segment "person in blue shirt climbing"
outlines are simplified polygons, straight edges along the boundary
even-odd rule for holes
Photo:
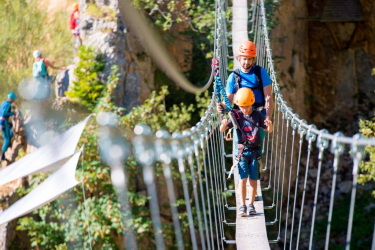
[[[243,41],[239,46],[237,59],[240,64],[240,69],[237,69],[228,76],[226,90],[228,98],[231,104],[234,96],[239,88],[246,87],[252,89],[255,97],[255,102],[252,108],[262,113],[266,121],[271,121],[273,112],[272,83],[267,71],[263,68],[255,64],[256,50],[255,44],[250,41]],[[218,103],[217,109],[220,113],[225,106],[225,103]],[[265,132],[261,131],[261,139],[264,140]]]
[[[13,134],[9,121],[9,117],[14,115],[14,114],[11,110],[11,104],[16,100],[16,96],[14,92],[10,92],[8,95],[8,99],[1,104],[0,109],[0,127],[2,131],[4,137],[4,141],[2,149],[2,154],[0,160],[5,160],[5,153],[9,146]]]
[[[42,54],[39,50],[35,50],[33,53],[33,58],[34,56],[35,61],[33,65],[33,76],[37,81],[37,89],[35,99],[48,99],[50,95],[51,91],[51,79],[48,73],[48,67],[58,70],[65,70],[68,68],[64,67],[57,67],[52,64],[47,58],[43,58]]]

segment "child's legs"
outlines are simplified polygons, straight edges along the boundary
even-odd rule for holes
[[[250,188],[249,192],[250,198],[249,196],[250,204],[254,204],[255,197],[257,190],[257,180],[254,180],[250,179]]]
[[[245,205],[246,203],[245,204],[246,196],[246,185],[248,178],[244,178],[239,181],[239,190],[241,205]]]
[[[240,178],[239,185],[239,193],[240,197],[241,205],[245,205],[246,195],[246,186],[247,180],[249,176],[249,165],[246,160],[242,157],[241,157],[239,161],[238,168]]]

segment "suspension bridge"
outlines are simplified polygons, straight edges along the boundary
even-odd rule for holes
[[[264,0],[233,0],[232,13],[232,21],[226,18],[229,7],[226,0],[215,0],[215,31],[214,56],[219,62],[218,72],[221,80],[220,84],[213,70],[206,85],[201,88],[192,85],[176,67],[154,32],[148,27],[147,22],[130,6],[130,0],[119,1],[119,9],[126,22],[142,37],[159,67],[165,71],[172,80],[189,92],[202,92],[214,82],[215,86],[211,101],[204,116],[197,125],[188,130],[170,135],[167,131],[162,130],[152,133],[150,128],[144,125],[135,126],[133,140],[119,142],[119,138],[105,138],[112,141],[112,146],[119,143],[126,146],[122,153],[111,153],[112,158],[106,161],[111,167],[111,177],[123,207],[125,220],[131,220],[132,216],[128,193],[128,177],[123,167],[123,160],[130,155],[134,155],[142,170],[143,178],[150,198],[149,202],[156,250],[169,249],[165,241],[157,190],[158,183],[154,172],[155,164],[162,163],[163,173],[167,187],[177,248],[182,249],[188,244],[193,249],[225,249],[235,245],[237,249],[322,249],[330,249],[332,225],[340,160],[350,158],[352,163],[351,186],[351,194],[345,232],[345,242],[341,247],[356,249],[355,244],[352,239],[359,165],[364,156],[364,147],[368,145],[375,146],[375,140],[365,139],[358,135],[346,137],[340,132],[330,134],[324,129],[319,130],[313,124],[309,124],[294,113],[283,98],[277,80],[267,26],[266,11]],[[232,179],[226,180],[237,150],[236,135],[232,136],[232,141],[226,141],[223,133],[219,131],[221,116],[216,109],[216,104],[224,97],[216,88],[218,84],[225,85],[229,72],[234,71],[229,66],[233,60],[234,68],[238,66],[235,58],[239,42],[250,38],[257,45],[257,64],[266,69],[271,77],[274,103],[274,132],[267,135],[262,145],[263,181],[258,181],[257,193],[259,198],[255,203],[257,214],[253,216],[241,217],[236,216],[240,203],[237,188],[240,179],[236,168]],[[173,161],[177,161],[178,171],[182,184],[183,197],[187,214],[189,237],[184,236],[178,210],[176,205],[177,199],[174,182],[172,176]],[[323,179],[331,186],[329,202],[321,202],[321,193],[320,186],[323,180],[321,176],[323,170],[331,173],[331,179]],[[68,164],[71,160],[74,166],[68,171],[73,171],[83,147],[79,152],[62,152],[58,161]],[[326,211],[327,217],[323,235],[318,235],[320,243],[316,243],[316,227],[319,211]],[[135,233],[130,225],[123,238],[127,249],[138,249]],[[89,117],[77,127],[79,132],[71,130],[61,137],[66,141],[74,136],[73,149]],[[55,194],[48,196],[48,202],[80,182],[72,181]],[[311,167],[317,170],[312,180],[316,190],[307,190],[307,186],[312,177],[309,173]],[[7,181],[22,177],[10,168]],[[44,168],[56,167],[51,158],[49,162],[44,162]],[[373,230],[371,249],[375,250],[375,230]],[[59,150],[46,147],[51,153],[56,154]],[[307,208],[313,211],[306,218]],[[0,216],[1,222],[10,220]],[[374,218],[369,218],[369,223],[374,224]],[[74,161],[67,157],[74,154]],[[307,204],[307,197],[314,202]],[[42,157],[33,156],[43,162]],[[29,173],[42,170],[36,168]],[[30,211],[25,208],[24,214]],[[110,153],[102,152],[105,156]]]
[[[326,129],[318,130],[314,124],[309,124],[292,111],[282,96],[277,80],[267,26],[266,11],[264,0],[233,1],[232,12],[233,20],[227,20],[225,15],[229,7],[227,1],[216,0],[214,57],[219,60],[219,74],[224,86],[229,72],[233,71],[229,62],[233,60],[233,68],[238,68],[238,63],[235,59],[239,43],[250,38],[255,43],[257,50],[257,64],[266,69],[271,77],[274,101],[274,132],[266,136],[262,150],[263,174],[266,178],[262,183],[258,181],[258,194],[260,198],[255,204],[257,216],[238,217],[233,221],[228,221],[228,214],[235,214],[239,206],[239,198],[236,189],[239,180],[238,169],[234,174],[234,180],[227,181],[230,165],[226,162],[236,154],[236,135],[233,136],[233,152],[226,152],[224,134],[219,132],[220,116],[216,110],[216,104],[220,98],[220,92],[215,91],[205,115],[198,124],[189,131],[185,131],[181,134],[175,133],[171,137],[164,131],[151,134],[149,128],[140,126],[135,129],[136,136],[133,142],[137,159],[143,166],[145,181],[151,196],[150,205],[157,249],[165,249],[156,195],[152,166],[157,160],[165,163],[165,176],[169,189],[173,190],[169,172],[171,159],[177,158],[184,189],[184,198],[189,216],[190,242],[193,249],[223,249],[232,244],[236,245],[237,249],[269,249],[276,244],[282,249],[316,249],[314,234],[317,214],[319,210],[327,211],[328,217],[324,236],[324,244],[318,248],[329,249],[332,218],[337,185],[337,177],[340,158],[351,156],[353,166],[351,194],[344,249],[356,248],[352,242],[353,220],[355,206],[359,163],[364,155],[364,145],[375,145],[375,140],[364,139],[357,135],[347,138],[341,133],[329,134]],[[152,55],[161,68],[168,69],[169,77],[186,90],[192,92],[205,90],[213,79],[212,73],[206,86],[198,90],[185,80],[168,60],[162,61],[160,55]],[[320,189],[322,166],[328,164],[332,175],[329,205],[323,209],[326,204],[320,203]],[[309,168],[313,164],[317,165],[317,173],[315,179],[315,190],[313,195],[306,191],[309,174]],[[176,234],[179,249],[183,249],[183,245],[177,211],[172,209]],[[307,223],[303,222],[307,195],[314,200],[313,204],[308,204],[312,210]],[[120,6],[123,15],[128,17],[127,21],[139,24],[143,21]],[[168,195],[172,208],[176,199],[172,191]],[[235,236],[226,234],[227,229],[234,226],[236,230]],[[155,42],[147,44],[153,51],[166,52],[161,49],[155,50]],[[187,183],[185,171],[189,171],[192,177],[191,183]],[[375,232],[373,232],[372,249],[375,249]],[[144,34],[147,28],[137,27],[140,33]],[[195,207],[197,212],[194,220],[191,206]],[[189,186],[194,190],[193,197],[189,197]],[[277,233],[267,234],[271,227]],[[229,184],[234,181],[234,189],[229,189]],[[265,216],[264,211],[269,211],[271,216]],[[262,197],[268,197],[267,202]]]

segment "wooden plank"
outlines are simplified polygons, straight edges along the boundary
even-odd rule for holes
[[[235,69],[240,67],[238,60],[236,59],[237,53],[238,48],[240,43],[245,40],[248,40],[248,13],[247,0],[233,0],[232,11],[233,11],[232,28],[232,49],[234,57],[234,66],[233,68]]]
[[[248,216],[244,217],[240,217],[236,216],[236,244],[238,250],[252,250],[250,249],[259,250],[266,250],[270,249],[266,229],[264,213],[262,195],[261,191],[260,182],[258,181],[257,193],[260,198],[260,201],[255,201],[254,205],[257,213],[257,215]],[[237,209],[236,212],[237,214],[240,204],[241,206],[238,190],[239,179],[238,168],[236,168],[234,174],[236,190],[236,205]],[[249,195],[249,189],[250,185],[248,180],[247,187],[247,198]],[[248,200],[246,205],[248,206]]]

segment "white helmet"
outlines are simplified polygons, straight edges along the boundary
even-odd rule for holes
[[[33,53],[33,56],[35,59],[40,57],[41,55],[41,51],[37,50],[36,49]]]

